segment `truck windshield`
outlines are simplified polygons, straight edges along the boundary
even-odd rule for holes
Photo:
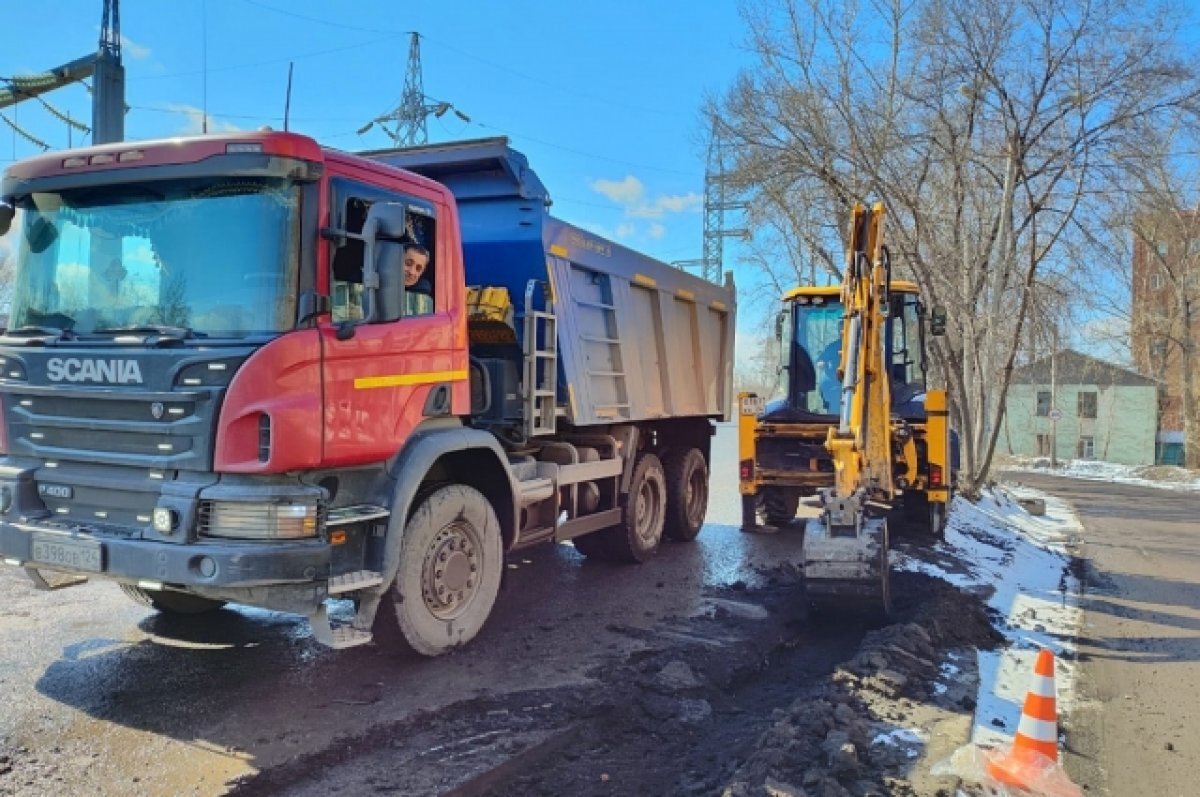
[[[794,304],[795,323],[793,332],[796,349],[795,404],[800,408],[813,413],[839,415],[841,402],[841,384],[837,375],[840,356],[843,308],[836,297],[812,297]]]
[[[200,180],[101,187],[50,193],[36,192],[18,202],[20,238],[17,243],[13,295],[8,328],[59,330],[81,336],[126,333],[144,333],[164,327],[200,337],[240,337],[284,331],[294,326],[298,262],[300,189],[287,180],[212,178]]]

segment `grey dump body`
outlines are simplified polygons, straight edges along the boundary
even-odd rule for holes
[[[561,415],[575,427],[682,417],[729,418],[734,328],[734,290],[732,284],[719,286],[550,216],[550,195],[525,158],[502,138],[363,153],[370,158],[427,176],[447,186],[457,198],[468,285],[507,287],[520,315],[531,280],[548,285],[557,322],[558,372],[556,395]],[[518,317],[518,334],[526,329]]]

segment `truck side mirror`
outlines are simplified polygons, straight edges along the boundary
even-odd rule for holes
[[[381,240],[376,243],[377,261],[376,266],[379,279],[379,287],[375,297],[378,306],[377,321],[393,321],[399,319],[403,314],[405,288],[404,283],[404,244],[389,240]]]
[[[782,341],[784,328],[786,321],[786,311],[780,311],[775,318],[774,334],[777,341]]]
[[[13,206],[0,202],[0,237],[8,233],[15,214],[15,209]]]
[[[401,203],[375,202],[369,209],[362,233],[364,242],[363,286],[367,294],[367,309],[363,322],[368,323],[380,320],[380,299],[382,287],[379,267],[380,243],[386,241],[395,242],[405,236],[407,216],[405,208]],[[400,267],[400,284],[401,291],[403,286],[403,252],[399,255]],[[388,287],[395,287],[395,283],[391,282]]]
[[[947,315],[944,307],[936,304],[932,309],[930,317],[930,334],[933,336],[942,336],[946,333]]]

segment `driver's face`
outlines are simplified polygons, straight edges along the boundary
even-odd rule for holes
[[[405,287],[411,287],[416,284],[422,275],[428,263],[428,256],[414,250],[410,250],[405,253],[404,264],[404,271]]]

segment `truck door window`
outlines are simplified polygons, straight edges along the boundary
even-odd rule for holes
[[[401,306],[402,316],[376,318],[381,323],[394,321],[401,317],[432,314],[435,307],[436,263],[435,217],[431,206],[426,203],[372,186],[346,181],[334,181],[334,194],[332,226],[336,229],[357,236],[362,234],[371,206],[376,202],[398,203],[405,206],[407,219],[405,236],[395,244],[403,248],[401,256],[406,263],[405,299]],[[331,244],[331,279],[332,319],[334,323],[365,318],[367,297],[363,282],[365,246],[361,239],[348,236]],[[385,247],[376,247],[381,253]]]

